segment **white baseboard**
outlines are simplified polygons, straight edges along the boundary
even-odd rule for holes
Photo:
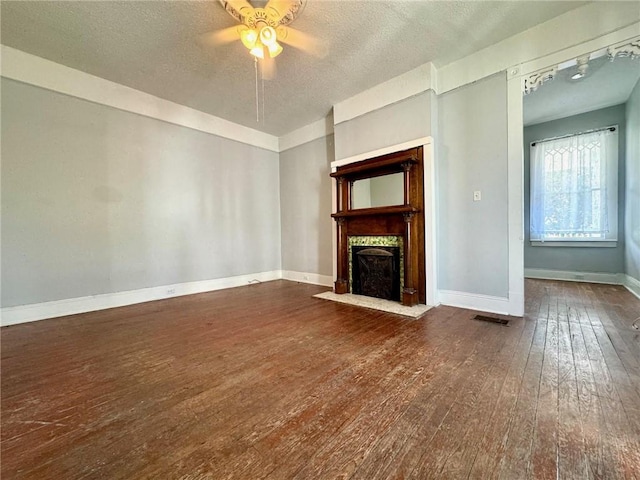
[[[329,275],[323,275],[311,273],[298,272],[292,271],[282,271],[282,279],[293,281],[331,287],[333,286],[333,277]]]
[[[640,300],[640,280],[639,280],[629,275],[624,275],[624,281],[623,285],[633,294]]]
[[[581,272],[549,270],[541,269],[525,269],[524,273],[526,278],[557,280],[594,283],[621,285],[625,286],[630,292],[640,299],[640,280],[623,273],[618,274],[610,273]]]
[[[510,314],[510,302],[508,298],[499,297],[463,292],[443,290],[438,290],[439,302],[444,305],[487,312],[507,315]]]
[[[263,282],[281,279],[330,287],[334,286],[332,276],[309,273],[277,270],[246,275],[162,286],[136,290],[67,299],[42,303],[1,308],[0,325],[5,326],[117,307],[180,296],[248,285],[256,281]],[[512,306],[519,303],[506,298],[444,290],[438,290],[439,304],[501,314],[522,315],[512,311]],[[570,275],[580,272],[566,272],[531,269],[525,269],[525,277],[534,278],[592,282],[599,283],[622,284],[640,300],[640,281],[628,275],[620,274],[586,274],[584,279],[571,278]],[[544,272],[552,272],[541,276]]]
[[[607,273],[585,272],[564,271],[529,268],[524,268],[524,274],[525,278],[557,280],[594,283],[613,284],[619,285],[624,283],[623,278],[625,274]]]
[[[278,270],[238,276],[161,286],[136,290],[67,299],[42,303],[2,308],[0,325],[5,326],[45,319],[111,308],[129,305],[173,297],[206,292],[247,285],[255,281],[264,282],[282,278],[282,271]]]

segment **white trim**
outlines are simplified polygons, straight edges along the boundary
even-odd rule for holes
[[[529,268],[525,268],[524,273],[526,278],[537,279],[556,280],[580,282],[594,283],[611,284],[619,285],[624,283],[623,278],[624,274],[610,273],[587,272],[569,271]]]
[[[617,240],[585,241],[552,241],[532,240],[529,244],[533,247],[573,247],[606,248],[613,248],[617,247]]]
[[[508,315],[510,310],[510,300],[506,298],[462,292],[445,290],[440,290],[438,293],[441,304],[455,307]]]
[[[425,244],[425,272],[427,277],[426,294],[426,305],[438,305],[437,288],[438,288],[437,267],[437,255],[436,244],[437,238],[436,201],[437,197],[436,192],[434,148],[430,139],[429,143],[423,145],[424,194]]]
[[[431,89],[436,91],[437,72],[433,64],[429,62],[360,93],[334,105],[334,125],[338,124],[395,103]]]
[[[391,146],[355,155],[342,159],[331,162],[331,171],[335,172],[337,167],[338,167],[364,160],[405,150],[433,143],[432,137],[427,136],[405,142]]]
[[[291,271],[282,271],[282,278],[286,280],[298,282],[324,286],[331,287],[333,286],[333,278],[329,275],[322,275],[314,273],[310,273]]]
[[[304,144],[317,139],[333,134],[333,125],[331,117],[327,117],[295,130],[279,138],[279,151],[281,152]]]
[[[523,198],[523,108],[522,95],[525,77],[533,72],[543,70],[550,66],[555,67],[563,62],[572,62],[576,57],[603,49],[611,44],[637,35],[640,24],[637,20],[640,11],[635,18],[637,23],[612,33],[606,32],[597,38],[575,45],[520,65],[512,64],[507,70],[508,169],[509,247],[509,314],[520,316],[524,314],[524,269]],[[492,51],[496,53],[507,43],[515,44],[535,31],[539,33],[546,31],[549,35],[551,30],[559,28],[555,19],[481,51]],[[581,11],[580,15],[588,17],[585,21],[587,25],[594,22],[603,28],[605,24],[597,19],[599,7],[595,10],[576,9]],[[447,70],[441,68],[439,81],[443,91],[460,86],[446,78]],[[472,65],[472,61],[465,59],[457,63],[463,64],[462,71],[466,74],[471,71],[476,76],[480,71],[478,65]],[[499,62],[492,67],[499,69],[503,69]],[[618,15],[616,22],[627,21]],[[584,33],[592,35],[588,29]],[[575,277],[565,279],[575,281]],[[595,26],[593,32],[599,31]],[[495,72],[484,72],[488,75]],[[530,51],[528,57],[533,57]],[[529,50],[521,49],[524,53]]]
[[[591,39],[568,47],[544,56],[527,59],[521,64],[520,69],[523,75],[528,75],[539,70],[555,66],[559,70],[575,66],[577,58],[589,54],[591,60],[607,54],[606,50],[609,46],[629,40],[637,36],[640,29],[640,22],[636,20],[635,23],[623,27],[611,32],[607,32]]]
[[[635,2],[617,3],[615,8],[611,8],[608,2],[594,2],[565,13],[468,56],[438,69],[438,93],[443,93],[473,82],[520,64],[528,62],[522,69],[522,74],[530,73],[548,65],[560,63],[565,60],[629,39],[638,34],[638,23],[640,19],[640,10]],[[559,61],[547,61],[555,55]]]
[[[160,98],[68,67],[1,44],[2,68],[0,74],[4,77],[85,100],[211,134],[275,152],[279,152],[279,141],[278,137],[172,102]]]
[[[640,300],[640,280],[637,279],[627,274],[623,274],[623,285],[635,296]]]
[[[337,167],[363,160],[416,147],[423,146],[425,209],[425,275],[427,280],[426,291],[426,300],[428,305],[438,305],[437,272],[437,238],[436,199],[436,187],[435,166],[433,138],[429,136],[417,139],[339,160],[331,163],[331,169],[334,173]],[[337,280],[337,228],[334,220],[332,228],[333,280]],[[332,178],[332,212],[336,212],[337,208],[337,190],[336,180]]]
[[[1,308],[1,325],[5,326],[45,319],[76,314],[141,303],[167,298],[211,291],[248,285],[256,281],[261,282],[276,280],[282,278],[282,272],[278,270],[238,276],[154,287],[136,290],[67,299],[35,304]]]
[[[508,267],[509,301],[508,314],[516,316],[524,316],[524,187],[523,174],[524,168],[523,141],[523,102],[521,86],[521,80],[515,76],[507,79],[507,167],[508,197]]]

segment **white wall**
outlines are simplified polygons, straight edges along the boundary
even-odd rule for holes
[[[82,100],[3,78],[2,86],[2,307],[21,305],[277,270],[281,268],[278,153]]]
[[[507,134],[507,85],[505,73],[501,73],[447,93],[438,97],[437,181],[438,193],[438,286],[442,290],[507,298],[509,293],[508,236]],[[482,192],[482,201],[473,202],[473,193],[476,189]]]
[[[627,138],[626,157],[626,188],[625,245],[625,273],[640,281],[640,81],[635,87],[626,105]]]
[[[332,203],[331,192],[330,164],[334,159],[334,149],[333,134],[287,150],[280,154],[280,188],[282,231],[282,270],[328,276],[332,276],[332,228],[331,207]]]

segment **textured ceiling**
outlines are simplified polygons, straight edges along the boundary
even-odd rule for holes
[[[545,83],[537,90],[531,94],[524,97],[524,125],[530,125],[566,117],[598,109],[621,104],[627,101],[634,87],[640,78],[640,60],[627,58],[616,58],[612,63],[604,56],[590,61],[586,76],[579,80],[571,80],[571,76],[577,72],[576,66],[559,71],[554,79]]]
[[[252,58],[239,42],[217,47],[205,46],[198,41],[201,34],[234,25],[234,21],[217,2],[155,1],[44,1],[1,1],[1,40],[3,44],[234,122],[279,136],[326,116],[334,104],[427,62],[444,65],[582,5],[587,2],[473,1],[352,1],[310,0],[292,26],[324,40],[329,53],[320,60],[288,46],[277,59],[277,79],[265,83],[266,122],[256,123],[255,78]]]

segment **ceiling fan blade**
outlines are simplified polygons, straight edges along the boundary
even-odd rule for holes
[[[328,53],[328,49],[326,43],[308,34],[290,27],[281,26],[277,32],[277,39],[281,42],[320,58],[324,58]]]
[[[224,45],[240,39],[239,25],[235,25],[224,29],[206,33],[199,36],[200,42],[206,45],[211,45],[215,46]]]
[[[244,18],[254,10],[253,6],[246,0],[219,0],[219,2],[227,12],[239,22],[244,24]]]
[[[264,8],[264,10],[274,15],[279,25],[287,25],[295,19],[302,5],[302,0],[270,0]]]
[[[265,58],[260,60],[261,72],[263,80],[271,80],[275,78],[276,74],[276,66],[275,59],[271,58],[268,54],[265,54]]]

